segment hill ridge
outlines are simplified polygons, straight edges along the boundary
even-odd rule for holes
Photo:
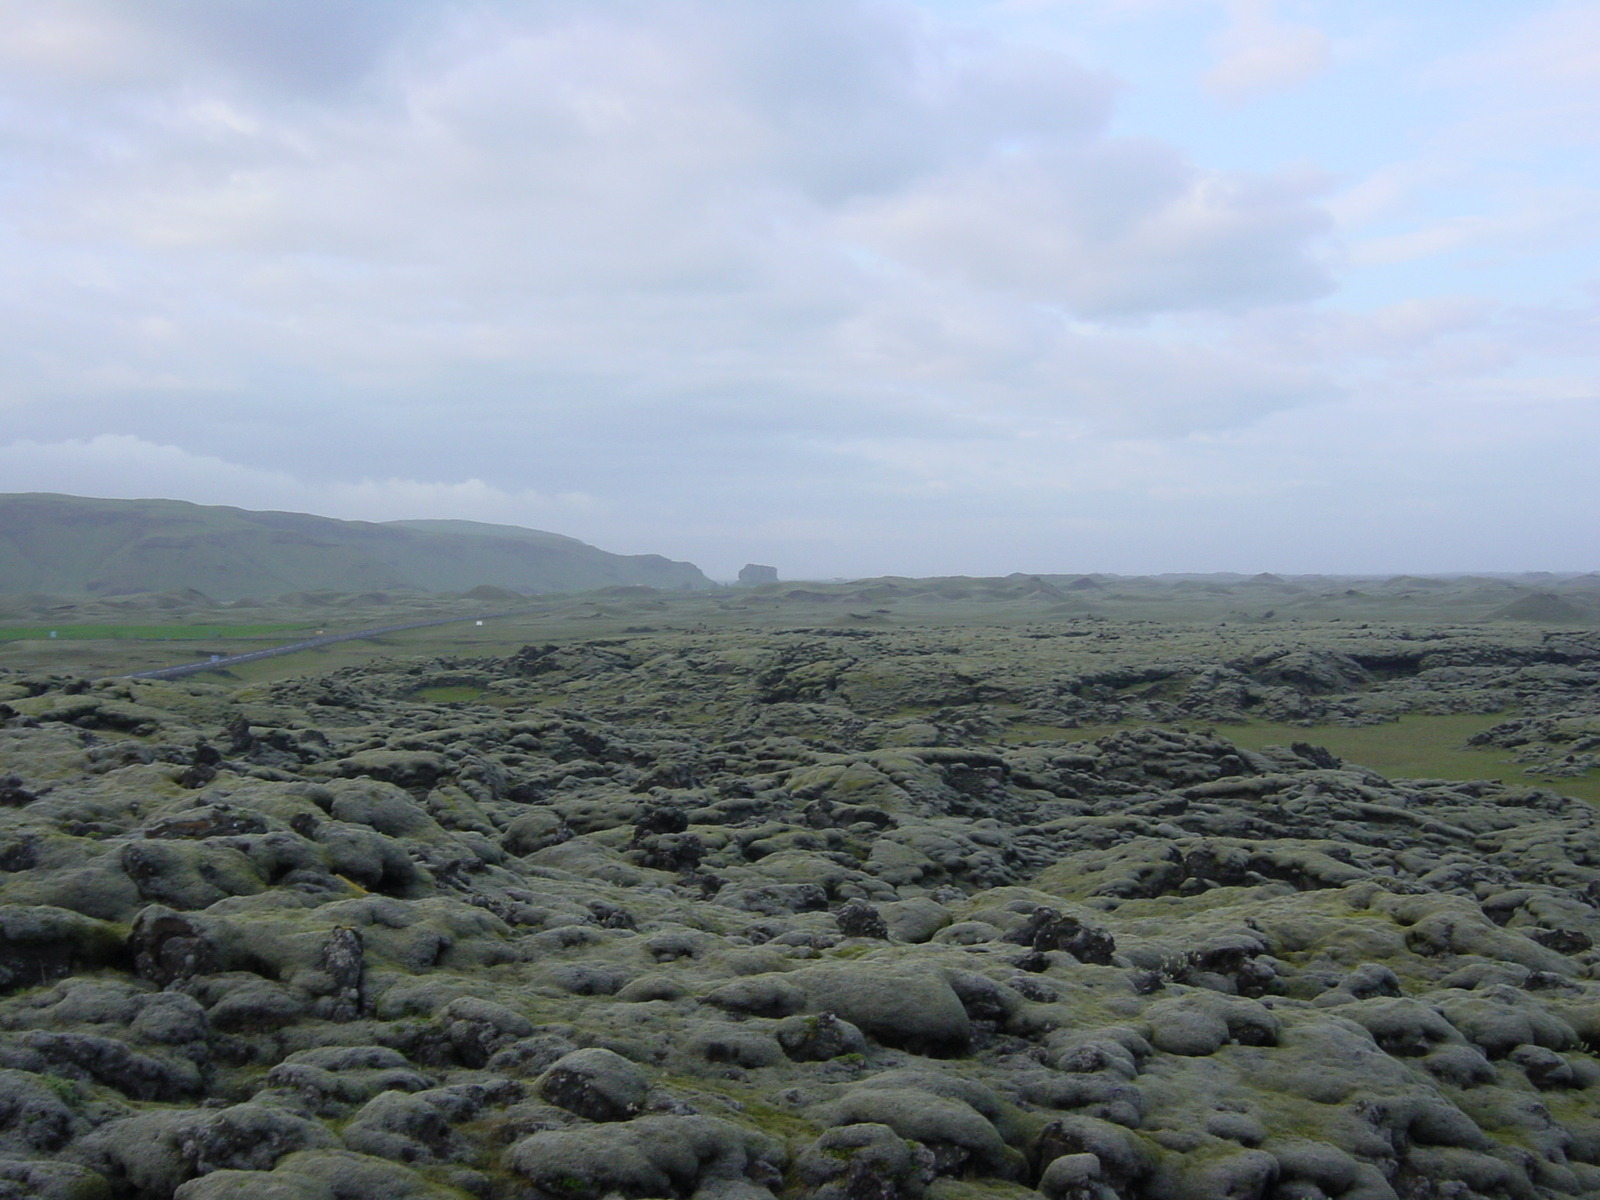
[[[41,593],[101,597],[192,588],[220,600],[320,591],[357,592],[409,589],[431,592],[459,592],[486,585],[528,594],[634,584],[673,589],[710,587],[699,567],[657,555],[616,555],[560,533],[467,521],[348,521],[315,514],[204,505],[162,498],[119,500],[36,492],[0,494],[0,593]]]

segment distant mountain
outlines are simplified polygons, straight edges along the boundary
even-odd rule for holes
[[[518,527],[447,519],[370,523],[283,512],[262,512],[168,500],[107,500],[43,493],[0,494],[0,594],[37,593],[102,596],[192,588],[221,601],[315,591],[362,592],[400,589],[459,593],[483,586],[525,593],[587,590],[620,584],[672,589],[710,587],[710,582],[695,565],[654,555],[616,555],[562,535]]]

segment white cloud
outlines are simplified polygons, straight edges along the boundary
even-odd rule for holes
[[[158,497],[247,508],[311,512],[345,519],[379,521],[424,518],[445,518],[534,524],[555,519],[566,521],[597,508],[595,498],[579,492],[548,496],[526,490],[502,490],[475,479],[446,483],[395,478],[314,483],[285,472],[259,469],[126,435],[102,434],[89,439],[47,443],[20,440],[0,446],[0,489],[10,492],[43,491],[126,499]]]
[[[1355,241],[1350,250],[1353,261],[1360,265],[1391,264],[1464,251],[1538,253],[1595,240],[1600,233],[1600,188],[1546,187],[1507,189],[1493,204],[1498,211],[1462,214],[1444,218],[1404,232]]]
[[[1405,460],[1377,447],[1410,420],[1497,429],[1488,404],[1448,406],[1445,389],[1475,396],[1506,367],[1583,386],[1575,360],[1596,342],[1592,305],[1509,306],[1487,288],[1426,274],[1451,253],[1531,254],[1594,232],[1588,191],[1502,173],[1492,206],[1434,203],[1461,194],[1471,166],[1439,137],[1412,163],[1359,165],[1340,197],[1320,170],[1224,170],[1172,143],[1111,132],[1112,103],[1129,87],[1051,46],[1093,44],[1093,34],[1013,42],[981,30],[989,6],[857,0],[755,5],[746,0],[228,0],[0,2],[0,133],[9,169],[0,207],[1,410],[0,487],[176,497],[367,518],[453,516],[556,527],[614,549],[692,557],[717,574],[787,545],[821,574],[873,569],[1050,569],[1031,555],[1081,537],[1110,569],[1162,567],[1157,550],[1269,553],[1317,504],[1362,506],[1404,493]],[[1327,40],[1291,7],[1239,2],[1216,52],[1213,94],[1240,101],[1308,79],[1328,63]],[[1130,44],[1137,9],[1164,23],[1161,67],[1186,105],[1213,0],[1162,0],[1073,4]],[[1582,93],[1583,57],[1553,67],[1565,92],[1516,92],[1528,114]],[[1220,121],[1243,142],[1268,113],[1202,107],[1182,130]],[[1383,518],[1361,529],[1323,522],[1324,545],[1355,550]],[[1339,279],[1387,279],[1363,304],[1331,296]],[[1550,404],[1526,436],[1570,448]],[[1356,261],[1338,245],[1330,211],[1363,241]],[[1432,470],[1427,438],[1393,437]]]
[[[34,150],[36,175],[15,197],[16,251],[0,269],[0,312],[44,350],[5,380],[12,405],[33,406],[38,435],[64,435],[39,409],[123,393],[148,412],[184,404],[224,406],[246,424],[298,412],[371,410],[418,429],[472,412],[533,425],[590,411],[602,437],[613,414],[705,395],[757,395],[766,420],[801,433],[828,412],[851,422],[924,396],[937,412],[992,408],[991,359],[947,352],[940,373],[908,355],[878,354],[863,375],[859,331],[915,326],[933,293],[965,329],[981,323],[1021,366],[1002,381],[1006,404],[1072,410],[1087,422],[1185,429],[1225,418],[1226,407],[1156,387],[1108,403],[1106,350],[1029,311],[1036,302],[1118,319],[1174,311],[1233,310],[1312,297],[1331,287],[1319,246],[1328,224],[1315,200],[1321,180],[1204,171],[1170,148],[1103,134],[1115,84],[1058,53],[945,30],[906,7],[852,0],[769,7],[724,0],[619,5],[477,3],[334,33],[342,50],[323,83],[287,93],[294,72],[273,59],[287,21],[311,36],[318,6],[287,5],[256,54],[234,35],[259,7],[241,6],[222,33],[178,0],[139,10],[76,0],[70,11],[162,47],[144,76],[74,83],[91,121]],[[1226,364],[1211,395],[1244,379],[1236,420],[1297,398],[1295,388],[1257,386],[1240,364]],[[200,449],[169,419],[145,433]],[[12,99],[57,113],[64,103],[19,90]],[[31,17],[0,6],[0,32]]]
[[[1148,143],[1106,141],[1083,151],[997,158],[954,171],[891,198],[863,202],[843,222],[847,232],[934,276],[954,274],[979,287],[1020,294],[1089,315],[1236,308],[1306,299],[1331,291],[1332,283],[1317,253],[1319,239],[1330,229],[1326,216],[1311,203],[1321,179],[1260,179],[1199,170],[1166,147]]]
[[[1241,103],[1267,93],[1296,86],[1325,71],[1332,62],[1332,41],[1320,28],[1283,21],[1276,16],[1274,0],[1229,0],[1230,25],[1214,42],[1219,62],[1201,80],[1208,93],[1233,103]]]
[[[1206,329],[1180,323],[1164,323],[1159,339],[1147,329],[1113,329],[1073,321],[1048,308],[1019,302],[974,304],[963,289],[917,282],[875,308],[863,311],[846,333],[863,378],[902,382],[907,392],[944,399],[919,427],[898,421],[875,431],[858,421],[837,436],[846,442],[907,438],[920,445],[932,433],[963,446],[968,437],[1024,436],[1043,427],[1070,430],[1085,436],[1175,437],[1247,423],[1269,412],[1328,399],[1328,381],[1291,363],[1270,361],[1258,352],[1242,354],[1213,345]]]
[[[1430,83],[1458,90],[1470,98],[1470,109],[1452,130],[1454,145],[1460,149],[1481,148],[1487,143],[1513,148],[1521,155],[1535,148],[1592,145],[1600,136],[1600,0],[1571,0],[1531,7],[1517,21],[1485,43],[1437,63],[1425,76]]]
[[[1393,124],[1417,149],[1415,156],[1371,167],[1326,203],[1347,241],[1347,263],[1357,273],[1410,281],[1418,289],[1470,287],[1525,295],[1542,286],[1553,296],[1593,278],[1600,263],[1593,250],[1600,235],[1600,193],[1592,171],[1593,146],[1600,133],[1600,0],[1528,5],[1434,61],[1407,63],[1403,101],[1394,105]],[[1448,271],[1455,279],[1441,285],[1440,277]]]
[[[1485,298],[1468,295],[1448,295],[1408,300],[1365,311],[1332,308],[1289,310],[1260,314],[1232,331],[1231,344],[1246,361],[1274,360],[1299,364],[1305,370],[1345,371],[1369,368],[1374,362],[1390,365],[1408,362],[1437,353],[1444,344],[1499,342],[1497,324],[1503,320],[1502,307]]]
[[[1460,166],[1435,157],[1383,165],[1327,199],[1325,207],[1341,229],[1349,231],[1400,213],[1426,188],[1447,186],[1459,182]]]

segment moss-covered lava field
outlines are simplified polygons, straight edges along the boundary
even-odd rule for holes
[[[1002,621],[878,621],[865,609],[808,627],[668,627],[625,612],[602,634],[579,628],[504,650],[389,654],[330,670],[161,682],[103,678],[13,661],[0,682],[0,1196],[82,1200],[289,1200],[697,1198],[1164,1200],[1600,1195],[1600,814],[1584,797],[1600,746],[1600,636],[1585,628],[1510,622],[1157,621],[1058,611]],[[1393,778],[1355,756],[1363,744],[1440,772]]]

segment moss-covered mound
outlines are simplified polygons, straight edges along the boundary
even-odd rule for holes
[[[1036,638],[981,636],[950,632],[924,645],[794,634],[534,647],[503,661],[415,660],[254,688],[0,675],[0,1197],[214,1200],[486,1197],[495,1200],[1048,1197],[1052,1200],[1573,1196],[1600,1194],[1600,817],[1554,791],[1490,781],[1389,780],[1307,743],[1253,752],[1214,734],[1150,727],[1083,741],[1018,737],[1019,722],[1143,704],[1220,704],[1256,689],[1313,702],[1406,692],[1456,702],[1508,680],[1530,693],[1528,737],[1581,739],[1595,680],[1588,652],[1436,640],[1363,660],[1347,646],[1207,666],[1112,645],[1101,671],[1040,680]],[[496,699],[495,705],[420,699],[446,685]]]

